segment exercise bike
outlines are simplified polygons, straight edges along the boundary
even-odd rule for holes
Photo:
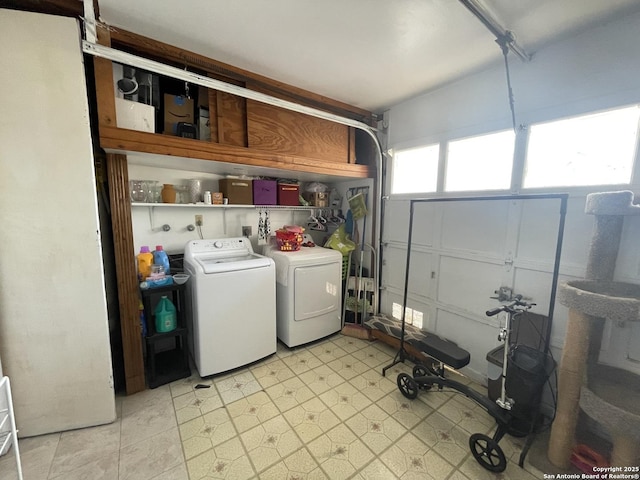
[[[507,396],[506,384],[510,345],[509,341],[511,326],[513,319],[530,309],[536,303],[528,303],[522,300],[522,296],[517,295],[511,303],[487,311],[486,316],[494,316],[501,312],[507,312],[506,324],[500,331],[498,339],[505,342],[500,397],[495,402],[468,386],[445,377],[445,370],[444,363],[434,356],[436,363],[429,366],[418,364],[413,367],[413,376],[401,372],[397,378],[397,384],[400,391],[406,398],[413,399],[417,397],[420,390],[429,390],[436,386],[440,390],[447,387],[463,394],[483,407],[497,422],[497,428],[492,438],[480,433],[472,434],[469,439],[469,446],[472,454],[478,463],[487,470],[494,472],[501,472],[506,469],[507,463],[505,455],[498,443],[506,433],[518,437],[526,436],[532,429],[533,420],[525,415],[523,405],[517,405],[515,401]],[[546,377],[537,392],[525,393],[533,402],[537,402],[542,387],[548,376],[544,365]]]

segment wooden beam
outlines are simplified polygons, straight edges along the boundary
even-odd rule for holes
[[[146,386],[145,381],[141,331],[139,317],[139,303],[137,273],[133,259],[134,249],[130,202],[129,193],[127,159],[125,155],[115,154],[108,154],[106,163],[109,191],[118,293],[125,376],[126,393],[131,394],[144,390]]]
[[[29,11],[46,14],[73,17],[77,18],[83,16],[84,12],[83,2],[80,0],[4,0],[0,2],[0,7],[18,10]]]
[[[117,123],[116,119],[115,94],[113,80],[113,71],[112,62],[107,59],[97,57],[93,57],[98,122],[99,131],[101,137],[105,127],[115,127]],[[97,31],[98,43],[105,46],[111,46],[110,31],[102,26],[98,25]]]
[[[365,165],[323,161],[311,158],[260,151],[248,148],[183,138],[175,136],[163,135],[111,127],[105,127],[101,132],[100,144],[103,149],[123,152],[132,151],[238,164],[261,167],[334,175],[355,178],[367,178],[375,175],[375,168]]]

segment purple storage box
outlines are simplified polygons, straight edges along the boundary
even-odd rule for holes
[[[254,205],[277,205],[277,182],[274,180],[253,180],[253,201]]]

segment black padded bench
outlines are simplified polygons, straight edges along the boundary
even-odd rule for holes
[[[417,350],[432,358],[444,363],[454,369],[459,369],[469,364],[470,360],[470,353],[459,347],[453,342],[441,338],[435,335],[423,331],[412,325],[405,324],[405,342]],[[401,322],[381,316],[372,317],[364,323],[370,329],[380,331],[398,340],[401,338]]]

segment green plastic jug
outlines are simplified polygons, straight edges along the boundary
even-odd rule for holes
[[[170,332],[176,329],[177,325],[177,317],[176,308],[172,302],[166,296],[162,296],[154,311],[156,331],[159,333],[163,333]]]

